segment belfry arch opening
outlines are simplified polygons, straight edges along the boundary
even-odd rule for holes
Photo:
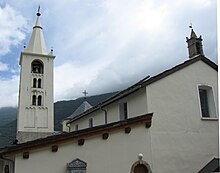
[[[41,79],[38,79],[38,88],[41,88]]]
[[[37,83],[37,79],[35,77],[33,80],[33,88],[36,88]]]
[[[38,99],[37,103],[38,101],[38,106],[41,106],[42,104],[42,96],[40,95],[39,94]]]
[[[31,72],[34,73],[38,73],[43,74],[43,62],[42,62],[39,60],[34,60],[31,65]]]
[[[36,95],[33,95],[32,98],[32,105],[36,105]]]

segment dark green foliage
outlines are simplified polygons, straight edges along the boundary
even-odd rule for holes
[[[0,108],[0,147],[3,146],[7,145],[13,143],[11,142],[15,139],[16,131],[16,124],[17,108],[13,107],[3,107],[5,108]]]
[[[14,120],[16,120],[17,112],[17,108],[15,107],[3,107],[5,108],[0,108],[0,126],[4,125]]]
[[[12,120],[11,122],[6,124],[2,126],[0,126],[0,147],[6,146],[7,145],[11,145],[14,141],[16,137],[17,124],[16,120]]]
[[[17,124],[16,122],[17,112],[17,108],[11,107],[6,107],[4,108],[0,108],[0,147],[6,146],[7,145],[11,145],[15,139],[16,135]],[[84,100],[84,98],[82,97],[75,100],[63,101],[59,101],[55,103],[54,104],[54,123],[55,131],[61,131],[62,127],[61,123],[63,119],[69,116],[81,105]],[[102,102],[113,95],[117,93],[115,92],[111,93],[110,93],[93,96],[87,97],[87,101],[93,106],[94,106]]]

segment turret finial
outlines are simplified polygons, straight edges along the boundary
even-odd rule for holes
[[[192,23],[190,23],[189,28],[193,29],[193,27]]]
[[[40,4],[38,7],[37,16],[38,16],[42,15],[40,13]]]

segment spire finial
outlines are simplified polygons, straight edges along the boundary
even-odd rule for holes
[[[191,34],[190,38],[197,38],[196,33],[194,32],[192,23],[190,23],[189,27],[191,30]]]
[[[193,27],[192,23],[190,23],[189,28],[193,29]]]
[[[40,13],[40,4],[38,7],[37,16],[38,16],[42,15]]]

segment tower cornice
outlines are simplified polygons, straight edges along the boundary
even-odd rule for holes
[[[44,54],[33,53],[27,52],[21,52],[20,57],[19,65],[21,65],[21,63],[23,55],[35,56],[38,57],[51,58],[55,59],[56,56],[49,54],[48,55]]]

